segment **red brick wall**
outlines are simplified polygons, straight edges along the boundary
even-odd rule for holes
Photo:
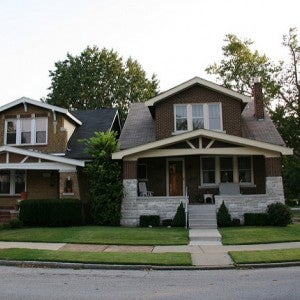
[[[170,97],[164,101],[158,103],[155,110],[156,118],[156,139],[162,139],[171,136],[174,131],[174,104],[180,104],[184,103],[188,104],[193,103],[200,103],[221,102],[222,104],[223,129],[228,134],[239,136],[241,136],[241,115],[242,107],[239,101],[219,93],[197,85],[190,88]]]

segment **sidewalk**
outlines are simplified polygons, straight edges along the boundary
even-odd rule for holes
[[[193,245],[171,246],[129,246],[107,245],[76,244],[56,243],[40,243],[18,242],[0,242],[0,249],[15,248],[40,249],[45,250],[72,251],[104,252],[145,252],[152,253],[175,252],[186,252],[191,253],[193,265],[200,267],[233,267],[233,262],[227,253],[230,251],[239,251],[262,250],[282,249],[295,248],[300,248],[300,242],[282,243],[266,244],[244,245],[225,246],[221,245]]]

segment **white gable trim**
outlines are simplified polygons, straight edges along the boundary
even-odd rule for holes
[[[32,150],[21,149],[19,148],[8,146],[1,146],[0,149],[0,153],[3,152],[12,153],[26,156],[30,157],[34,157],[40,159],[46,160],[57,163],[64,164],[71,166],[78,166],[83,167],[85,166],[85,162],[80,160],[72,159],[67,158],[54,155],[47,154]],[[16,165],[21,165],[21,162]],[[9,164],[7,165],[11,165],[13,164]]]
[[[67,109],[52,105],[39,101],[31,99],[26,97],[21,97],[23,98],[18,99],[0,107],[0,112],[4,111],[13,107],[22,103],[27,111],[26,104],[30,104],[36,106],[47,109],[53,112],[59,112],[66,115],[76,123],[79,125],[82,125],[82,122],[70,113]]]
[[[252,101],[251,97],[247,96],[223,87],[212,82],[203,79],[198,77],[194,77],[194,78],[166,91],[152,98],[145,102],[146,107],[147,106],[152,106],[156,104],[158,102],[183,90],[188,88],[196,84],[206,87],[210,89],[221,93],[237,99],[245,103],[251,102]]]
[[[289,148],[258,141],[253,140],[231,135],[225,134],[225,133],[202,129],[199,129],[160,140],[128,149],[113,153],[112,155],[112,159],[123,159],[124,157],[134,155],[146,151],[157,149],[184,141],[199,137],[203,137],[213,139],[224,142],[246,147],[250,147],[257,148],[261,150],[265,150],[267,152],[275,152],[279,153],[283,155],[293,155],[293,150]],[[210,148],[205,152],[215,151],[214,148]]]

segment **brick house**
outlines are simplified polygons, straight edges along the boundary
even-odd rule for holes
[[[133,103],[131,107],[119,139],[121,150],[113,154],[113,159],[121,160],[123,165],[123,180],[125,192],[122,207],[122,225],[134,226],[138,224],[140,215],[160,215],[161,219],[173,218],[179,204],[189,202],[189,211],[194,208],[191,204],[215,204],[216,210],[224,200],[233,218],[239,218],[243,223],[243,213],[248,212],[264,212],[269,202],[284,202],[284,198],[281,173],[281,160],[283,155],[292,155],[292,149],[287,148],[263,106],[263,96],[260,82],[254,82],[253,98],[235,92],[197,77],[160,94],[144,103]],[[139,190],[139,182],[145,182],[149,193]]]
[[[101,131],[114,130],[120,133],[120,124],[117,109],[84,110],[72,111],[23,97],[0,107],[0,222],[9,220],[19,199],[26,197],[33,199],[68,198],[76,198],[86,202],[86,180],[82,171],[86,162],[92,159],[89,155],[84,152],[84,145],[78,142],[79,139],[92,137],[95,131]]]

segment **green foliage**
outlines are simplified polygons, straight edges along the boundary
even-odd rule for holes
[[[30,200],[22,201],[20,204],[20,211],[19,218],[21,222],[25,225],[34,226],[61,226],[82,225],[82,205],[80,200],[76,199],[32,199]]]
[[[144,101],[156,95],[158,91],[158,82],[154,74],[149,80],[145,72],[137,61],[129,58],[124,62],[117,52],[104,48],[100,51],[96,46],[92,47],[88,47],[78,56],[74,56],[68,53],[66,59],[55,63],[55,69],[50,72],[51,83],[50,92],[45,100],[47,103],[67,108],[76,109],[90,109],[114,107],[118,107],[122,121],[125,118],[130,102]]]
[[[233,218],[231,222],[231,226],[236,227],[240,226],[241,224],[240,219],[236,218]]]
[[[185,227],[186,221],[186,219],[185,210],[182,202],[181,202],[177,209],[177,211],[171,223],[173,227]]]
[[[247,226],[265,226],[269,225],[269,218],[267,213],[245,213],[244,216],[244,225]]]
[[[9,224],[10,228],[14,229],[18,228],[22,228],[23,224],[19,219],[14,219],[10,221]]]
[[[154,227],[158,227],[160,224],[160,216],[158,215],[141,215],[139,219],[139,223],[140,227],[147,227],[151,226]]]
[[[275,226],[287,226],[287,225],[292,223],[292,214],[288,206],[278,202],[279,203],[273,203],[269,205],[268,204],[267,212],[269,219],[269,221],[270,225]]]
[[[111,158],[112,153],[119,149],[118,143],[116,139],[116,133],[107,131],[106,133],[100,132],[95,132],[95,136],[82,141],[86,147],[86,152],[92,155],[93,159],[86,167],[86,171],[88,175],[90,187],[91,211],[91,216],[92,220],[95,225],[103,225],[116,226],[120,225],[121,211],[121,204],[123,193],[123,184],[121,178],[121,168],[118,162],[112,161]]]
[[[298,167],[288,167],[284,168],[283,172],[283,176],[284,182],[283,180],[284,185],[285,195],[288,200],[297,199],[300,201],[300,183],[299,185],[300,179],[300,166]]]
[[[217,221],[218,227],[226,227],[231,226],[231,216],[224,202],[224,200],[218,210],[217,215]]]

